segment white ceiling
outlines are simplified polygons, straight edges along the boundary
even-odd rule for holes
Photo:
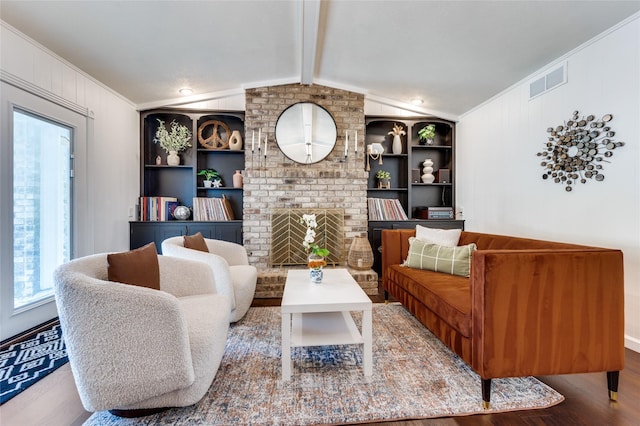
[[[460,115],[640,10],[640,1],[389,1],[304,0],[292,1],[22,1],[0,0],[0,18],[138,105],[156,104],[179,97],[177,90],[186,85],[194,89],[194,95],[215,97],[218,93],[265,85],[299,82],[321,84],[358,91],[372,97],[405,103],[414,97],[424,98],[423,111]]]

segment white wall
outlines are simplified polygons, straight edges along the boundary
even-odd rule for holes
[[[463,210],[467,230],[587,244],[622,249],[625,257],[625,290],[626,346],[640,352],[640,54],[640,16],[626,23],[607,32],[564,57],[568,64],[568,83],[532,100],[528,100],[528,81],[518,84],[474,110],[462,116],[457,127],[457,190],[456,205]],[[604,162],[605,181],[590,180],[585,184],[577,184],[569,194],[563,186],[541,178],[543,170],[536,153],[543,150],[548,136],[545,129],[559,125],[570,119],[575,109],[585,116],[592,114],[599,117],[610,112],[614,117],[610,124],[617,140],[626,142],[625,147],[615,150],[610,164]]]
[[[93,116],[89,123],[93,128],[93,135],[89,140],[87,164],[89,172],[88,193],[89,204],[80,206],[80,214],[86,215],[87,222],[93,224],[93,229],[79,236],[82,252],[78,255],[108,251],[129,250],[129,209],[135,205],[139,194],[139,115],[132,103],[109,89],[0,20],[0,67],[2,71],[23,80],[37,90],[43,90],[64,102],[68,102],[88,109]]]

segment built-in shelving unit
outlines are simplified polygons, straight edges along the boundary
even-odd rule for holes
[[[213,126],[204,126],[209,120],[224,123],[230,132],[238,130],[244,141],[244,112],[221,112],[159,109],[141,112],[141,131],[141,197],[176,197],[180,205],[192,207],[194,197],[221,198],[228,198],[235,220],[205,222],[181,221],[151,222],[132,221],[130,226],[131,232],[130,245],[132,249],[154,240],[159,250],[159,243],[169,236],[191,234],[200,231],[205,237],[223,239],[242,243],[243,189],[233,187],[233,176],[236,170],[244,170],[244,150],[232,150],[228,148],[212,149],[199,143],[199,138],[208,139],[213,135]],[[192,133],[191,147],[180,153],[181,163],[175,167],[167,165],[167,153],[153,140],[159,125],[161,119],[167,127],[174,120],[180,124],[188,127]],[[203,169],[214,169],[220,173],[223,182],[220,187],[205,188],[203,184],[204,178],[197,173]],[[224,140],[228,140],[230,136],[225,128],[219,126],[216,133]]]
[[[380,257],[381,233],[382,229],[413,228],[417,224],[424,226],[438,228],[463,228],[465,222],[454,218],[440,219],[427,219],[428,207],[449,207],[455,215],[455,123],[435,117],[418,117],[404,118],[381,116],[367,116],[365,120],[366,129],[365,144],[379,143],[386,149],[382,155],[382,165],[376,160],[369,158],[368,163],[370,168],[367,193],[368,198],[381,198],[398,199],[408,217],[406,221],[389,220],[385,221],[369,221],[368,231],[370,243],[374,249],[374,270],[381,272]],[[393,135],[388,134],[395,125],[401,126],[406,134],[401,136],[402,146],[402,153],[393,154],[392,147]],[[425,183],[421,180],[424,159],[432,159],[435,179],[433,183]],[[388,171],[391,175],[391,183],[389,189],[380,189],[375,176],[378,170]],[[418,131],[429,124],[435,125],[435,136],[429,144],[419,139]],[[444,179],[444,174],[448,174],[448,179]],[[437,180],[440,171],[441,180]]]

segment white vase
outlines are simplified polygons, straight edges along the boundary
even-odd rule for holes
[[[431,159],[425,159],[423,163],[423,174],[421,177],[423,183],[433,183],[436,177],[432,174],[434,169],[432,167],[434,163]]]
[[[176,166],[180,165],[180,158],[177,152],[178,151],[169,151],[169,155],[167,157],[167,164],[170,166]]]
[[[403,149],[402,146],[401,136],[399,135],[394,135],[392,145],[392,150],[393,154],[402,154]]]
[[[234,130],[231,135],[229,139],[229,146],[230,150],[235,151],[243,150],[242,149],[243,143],[240,131],[236,130]]]
[[[423,174],[421,178],[423,183],[433,183],[435,179],[435,177],[433,174],[427,173],[428,174]]]

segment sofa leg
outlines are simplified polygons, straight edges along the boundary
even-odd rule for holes
[[[618,393],[619,371],[608,371],[607,374],[607,379],[609,399],[612,401],[617,401]]]
[[[491,383],[491,379],[481,379],[482,389],[482,397],[483,401],[482,403],[483,409],[490,409],[490,405]]]

